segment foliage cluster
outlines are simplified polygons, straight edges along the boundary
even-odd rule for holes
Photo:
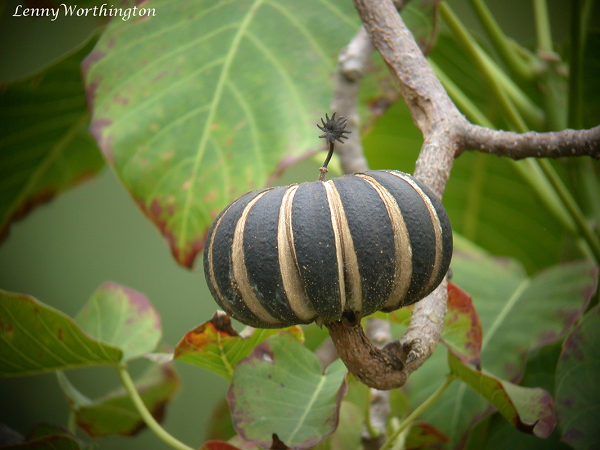
[[[0,101],[0,230],[6,235],[12,222],[39,204],[109,164],[140,208],[162,233],[175,259],[184,267],[193,266],[210,222],[227,203],[245,191],[265,185],[291,163],[317,150],[315,120],[328,110],[337,55],[361,25],[350,1],[336,0],[150,1],[157,16],[104,23],[80,48],[30,77],[3,85]],[[600,406],[599,378],[600,310],[596,292],[600,254],[600,166],[591,160],[517,162],[469,152],[457,159],[443,199],[455,231],[456,248],[443,341],[432,358],[412,376],[406,388],[392,392],[383,448],[591,448],[598,440],[595,413]],[[280,330],[236,330],[221,313],[186,333],[173,350],[163,343],[159,313],[143,294],[114,283],[104,283],[73,318],[27,295],[0,292],[0,374],[7,377],[56,372],[72,412],[67,428],[46,425],[33,428],[26,441],[5,448],[88,448],[91,444],[77,436],[78,429],[95,438],[111,435],[133,435],[146,425],[170,448],[190,449],[158,424],[179,387],[175,360],[195,365],[230,381],[227,399],[230,414],[217,415],[202,449],[290,448],[361,449],[363,433],[375,439],[382,431],[371,425],[370,390],[349,377],[339,360],[323,371],[315,352],[326,336],[315,325]],[[446,3],[413,1],[402,13],[421,43],[430,48],[429,60],[452,98],[469,119],[484,126],[522,132],[586,128],[600,123],[598,78],[600,34],[587,28],[593,1],[574,1],[568,43],[558,47],[553,43],[545,1],[534,0],[537,38],[534,51],[505,37],[482,0],[470,0],[486,35],[472,35]],[[375,56],[360,93],[365,151],[372,168],[411,170],[422,141],[382,64]],[[124,386],[99,399],[89,399],[69,381],[67,369],[100,365],[114,366]],[[394,334],[400,336],[410,314],[408,309],[376,316],[392,323]],[[133,381],[127,366],[140,357],[150,361],[149,370]],[[380,116],[382,105],[392,105]]]

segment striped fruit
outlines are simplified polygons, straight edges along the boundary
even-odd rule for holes
[[[324,323],[339,320],[346,310],[362,317],[380,310],[392,311],[420,300],[436,288],[447,272],[452,254],[452,233],[446,212],[438,199],[422,184],[407,174],[396,171],[368,171],[334,179],[252,191],[232,202],[217,218],[209,231],[204,252],[204,270],[209,289],[217,302],[229,315],[248,325],[263,328],[277,328],[315,321]]]

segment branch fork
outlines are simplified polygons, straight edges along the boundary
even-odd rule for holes
[[[517,133],[494,130],[471,124],[457,108],[432,70],[413,37],[401,18],[392,0],[353,0],[363,23],[363,27],[340,56],[332,109],[347,117],[350,128],[359,130],[357,108],[359,83],[373,47],[380,52],[397,82],[401,93],[409,108],[414,121],[423,134],[424,140],[416,166],[414,176],[425,183],[441,199],[454,161],[464,150],[475,150],[516,159],[530,157],[555,158],[569,156],[589,156],[600,160],[600,126],[587,130],[570,130],[548,133]],[[340,321],[326,324],[339,355],[352,374],[369,386],[378,389],[392,389],[404,385],[409,376],[432,355],[440,338],[447,306],[447,280],[443,282],[433,293],[415,304],[410,324],[403,337],[379,349],[371,343],[360,325],[360,318],[347,316]],[[358,134],[354,133],[339,154],[342,167],[346,173],[368,170]]]

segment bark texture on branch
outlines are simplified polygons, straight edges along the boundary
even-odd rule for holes
[[[542,133],[530,132],[522,134],[511,132],[499,131],[470,124],[462,134],[461,148],[468,150],[476,150],[501,156],[506,156],[516,160],[528,157],[541,157],[554,158],[576,156],[590,156],[596,159],[600,159],[600,126],[587,130],[574,130],[568,129],[563,131]]]

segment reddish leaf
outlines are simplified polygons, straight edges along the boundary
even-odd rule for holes
[[[217,311],[210,320],[189,331],[176,346],[174,354],[174,359],[182,361],[199,366],[225,378],[231,381],[236,364],[248,355],[254,347],[272,335],[284,332],[294,335],[299,341],[303,340],[301,327],[295,326],[284,330],[272,329],[256,329],[248,327],[241,335],[232,327],[230,317],[221,311]]]
[[[257,446],[254,443],[244,440],[241,436],[237,435],[233,437],[227,442],[237,447],[241,450],[257,450]]]
[[[480,367],[480,353],[482,342],[482,329],[480,320],[469,295],[464,291],[452,283],[448,283],[448,311],[446,315],[444,327],[442,335],[442,340],[453,352],[458,357],[464,362]]]
[[[204,443],[204,445],[198,450],[242,450],[237,447],[225,441],[212,440]]]

